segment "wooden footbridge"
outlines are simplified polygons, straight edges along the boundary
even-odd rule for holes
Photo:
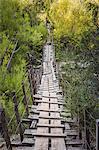
[[[76,140],[77,134],[76,130],[71,129],[69,124],[73,124],[74,122],[75,121],[71,119],[71,115],[69,111],[67,109],[67,119],[61,116],[64,116],[63,105],[64,107],[64,102],[63,98],[62,91],[59,86],[58,81],[55,74],[54,61],[54,55],[53,48],[51,44],[52,43],[47,43],[44,48],[43,57],[43,72],[42,76],[41,83],[37,92],[34,96],[34,100],[33,104],[30,109],[30,113],[27,120],[23,120],[29,122],[30,122],[30,128],[25,130],[24,134],[24,138],[22,142],[23,145],[26,146],[28,147],[22,147],[24,148],[22,149],[26,148],[26,150],[30,150],[28,149],[35,150],[80,150],[82,146],[82,141]],[[13,145],[14,147],[14,143],[12,143]],[[19,149],[19,145],[17,148]],[[29,147],[27,146],[31,146],[32,147]]]
[[[39,94],[41,97],[40,103],[39,101],[37,101],[38,103],[37,109],[36,109],[39,113],[38,117],[37,130],[35,134],[36,138],[35,139],[35,145],[34,149],[37,150],[65,150],[65,135],[63,131],[64,127],[65,126],[61,124],[61,119],[60,113],[61,109],[59,107],[59,103],[57,93],[59,90],[59,86],[56,78],[55,75],[53,64],[54,61],[53,52],[52,46],[47,44],[45,47],[44,54],[43,68],[43,72],[41,84],[38,92],[37,95]],[[37,100],[38,100],[38,96],[34,99]]]
[[[47,43],[44,48],[43,55],[43,63],[42,68],[43,66],[43,71],[41,80],[41,84],[39,86],[37,93],[33,96],[34,100],[33,99],[33,104],[30,108],[29,114],[27,119],[23,119],[22,121],[23,125],[24,123],[29,125],[29,128],[24,130],[23,137],[21,141],[22,142],[11,141],[11,144],[12,148],[10,147],[7,149],[22,150],[82,150],[83,148],[83,143],[78,137],[78,133],[76,129],[74,129],[73,125],[75,125],[75,120],[71,118],[71,114],[68,110],[64,109],[64,100],[62,92],[62,90],[59,86],[58,79],[56,78],[56,74],[54,54],[52,43],[48,42]]]

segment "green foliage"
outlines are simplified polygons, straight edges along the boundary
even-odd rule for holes
[[[9,40],[6,35],[2,32],[0,32],[0,38],[1,36],[0,43],[3,43],[1,44],[0,45],[0,58],[3,56],[4,52],[7,47],[8,45],[9,47]]]
[[[72,116],[76,116],[81,120],[81,124],[80,126],[82,129],[83,125],[84,113],[83,113],[85,109],[89,111],[95,119],[91,119],[90,120],[89,127],[87,128],[95,129],[95,122],[94,120],[98,118],[99,118],[99,107],[98,103],[99,99],[99,82],[98,78],[99,70],[99,51],[98,53],[99,45],[98,47],[99,39],[99,6],[99,2],[96,0],[97,1],[86,0],[81,2],[76,0],[77,1],[69,0],[58,0],[60,1],[55,1],[51,6],[49,16],[52,25],[54,29],[53,31],[54,35],[55,46],[56,52],[56,59],[61,65],[63,61],[63,65],[60,71],[62,71],[60,84],[62,85],[65,97],[66,105],[66,110],[67,108],[71,110]],[[95,130],[94,129],[94,134],[95,134]]]
[[[27,58],[27,53],[31,56],[34,61],[35,59],[35,64],[31,64],[36,66],[36,61],[41,59],[41,55],[40,54],[42,51],[43,43],[44,45],[47,36],[47,32],[46,28],[44,24],[38,17],[38,15],[43,8],[40,8],[41,4],[38,0],[37,1],[21,0],[1,0],[0,3],[0,64],[2,59],[2,63],[0,67],[0,102],[3,106],[5,108],[7,117],[9,121],[14,112],[12,96],[15,90],[18,102],[23,99],[22,86],[22,81],[26,80],[25,85],[26,89],[26,91],[29,86],[29,83],[26,76],[27,76],[27,67],[29,63],[29,61]],[[21,101],[19,110],[21,116],[25,109],[23,103],[23,101],[22,103]],[[10,71],[7,70],[7,66],[13,52],[14,49],[16,51],[15,52],[11,61],[10,67]],[[10,127],[14,130],[16,127],[15,116]],[[27,96],[29,100],[30,95],[30,91],[28,89]]]
[[[0,19],[1,17],[0,22],[0,29],[1,31],[5,31],[5,32],[10,34],[10,35],[14,34],[14,31],[15,33],[18,29],[20,22],[19,16],[20,14],[18,9],[19,9],[18,1],[16,0],[4,0],[6,1],[1,0],[0,3],[0,10],[1,12]]]
[[[85,33],[95,29],[95,27],[93,23],[92,10],[88,11],[86,5],[83,3],[71,1],[65,0],[61,0],[57,3],[53,3],[50,12],[50,18],[54,26],[54,31],[55,37],[60,38],[64,36],[66,36],[70,38],[72,43],[73,42],[74,42],[80,45],[81,40]]]

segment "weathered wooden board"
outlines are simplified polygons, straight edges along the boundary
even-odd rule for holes
[[[52,139],[51,142],[51,150],[66,150],[64,139],[57,138],[59,139]]]
[[[48,150],[48,138],[38,137],[36,137],[35,145],[35,149],[33,150]]]

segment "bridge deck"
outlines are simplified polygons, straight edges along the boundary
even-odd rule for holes
[[[63,104],[62,102],[58,102],[58,98],[57,91],[59,91],[59,87],[58,87],[53,66],[54,57],[53,52],[52,46],[50,45],[46,45],[46,48],[44,52],[44,57],[45,55],[43,62],[43,74],[41,84],[39,88],[42,94],[43,95],[35,95],[34,97],[36,98],[34,102],[35,104],[35,102],[39,103],[38,108],[37,106],[37,111],[39,111],[38,121],[37,126],[37,131],[35,137],[35,145],[34,149],[37,150],[65,150],[65,136],[63,132],[64,125],[61,124],[61,120],[62,118],[60,115],[59,104]],[[39,91],[38,92],[39,94]]]
[[[71,114],[69,110],[63,110],[64,102],[61,89],[59,88],[58,81],[56,78],[53,65],[54,60],[54,56],[53,49],[51,45],[46,45],[45,48],[44,52],[43,65],[43,73],[40,86],[38,92],[34,96],[34,100],[33,104],[30,108],[30,115],[29,115],[27,120],[23,120],[23,122],[28,122],[31,124],[29,129],[26,129],[24,133],[24,137],[27,139],[27,143],[25,139],[25,143],[31,144],[31,139],[29,138],[32,138],[33,144],[32,150],[72,150],[82,150],[81,145],[82,143],[76,139],[78,135],[79,134],[75,131],[77,130],[72,130],[70,124],[74,124],[75,120],[71,119]],[[30,141],[28,143],[28,137]],[[29,150],[28,148],[25,150]]]

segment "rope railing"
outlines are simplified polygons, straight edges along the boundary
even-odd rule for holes
[[[14,133],[16,135],[18,131],[19,127],[21,123],[21,122],[20,120],[19,124],[18,124],[16,129]],[[24,109],[23,114],[22,112],[21,120],[23,118],[26,110]]]
[[[13,101],[13,110],[14,108],[13,114],[9,120],[5,118],[5,122],[4,122],[6,125],[6,129],[4,126],[3,128],[3,132],[8,150],[12,150],[11,141],[10,142],[9,128],[11,134],[12,130],[10,130],[13,129],[16,131],[13,131],[15,133],[12,134],[17,135],[15,134],[19,133],[21,142],[23,141],[23,127],[21,123],[22,123],[22,119],[23,119],[26,113],[27,117],[29,114],[29,109],[28,105],[30,101],[30,99],[32,100],[31,86],[33,89],[34,87],[37,88],[37,85],[40,84],[41,76],[42,76],[41,67],[40,70],[36,72],[29,72],[28,76],[25,75],[24,81],[23,81],[21,86],[17,91],[13,91],[12,94],[13,94],[11,98]],[[15,121],[15,119],[17,123],[16,128],[16,129],[15,128],[13,125],[14,125],[14,123],[12,124],[13,121]],[[23,106],[24,104],[23,111],[22,113],[21,109],[21,106]],[[5,95],[6,97],[6,93],[3,93],[3,97]],[[7,146],[7,142],[9,138],[9,143]],[[35,78],[35,82],[33,82],[34,80],[34,76]],[[7,127],[7,133],[5,132],[6,130]],[[29,74],[30,76],[30,81],[29,78]],[[10,127],[11,124],[11,129],[10,128]],[[28,83],[27,81],[28,78]],[[21,98],[18,97],[20,96]],[[8,136],[5,135],[7,134]],[[39,83],[38,81],[39,79]],[[32,83],[32,87],[31,85]]]
[[[7,126],[9,127],[13,120],[15,116],[15,112],[9,121]],[[24,94],[18,104],[18,108],[20,109],[24,96]],[[22,85],[16,93],[17,95],[19,93],[22,88]],[[27,95],[27,93],[30,88],[30,84],[27,89],[26,93]],[[26,83],[27,78],[25,78],[24,83]],[[13,98],[11,99],[13,99],[15,95],[11,97]]]
[[[11,124],[15,116],[15,113],[14,113],[7,125],[9,127]]]
[[[9,127],[13,120],[15,116],[15,112],[9,121],[7,126]],[[19,101],[18,106],[19,108],[23,100],[24,96],[22,96],[21,101]],[[22,87],[22,85],[16,93],[17,94],[21,91]],[[27,79],[28,78],[25,78],[24,83],[26,83]],[[26,95],[29,89],[29,85],[28,88],[26,92]],[[11,99],[13,99],[15,95],[11,97],[13,98]]]
[[[17,126],[16,130],[14,134],[16,134],[18,131],[18,129],[21,123],[22,118],[23,118],[26,111],[26,109],[27,105],[24,109],[24,110],[20,118],[21,118],[19,124]],[[28,103],[29,103],[31,96],[30,96],[27,102]]]
[[[9,121],[7,126],[9,127],[13,120],[15,116],[15,111],[13,115],[10,120],[11,121]],[[24,95],[23,95],[21,100],[18,105],[19,110],[20,109],[22,101],[23,101]],[[29,89],[29,85],[27,90],[26,93],[26,95]],[[14,97],[15,96],[11,97],[14,98]]]

